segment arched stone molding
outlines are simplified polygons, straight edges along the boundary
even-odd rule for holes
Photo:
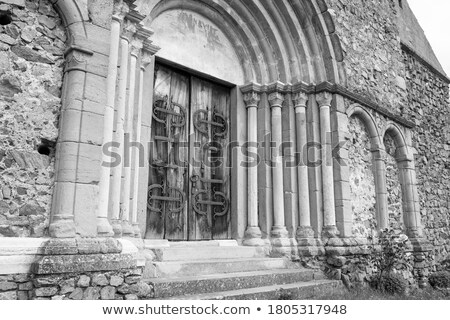
[[[166,12],[178,9],[193,11],[202,15],[218,25],[232,43],[237,52],[244,70],[246,83],[254,82],[266,84],[278,81],[293,83],[301,81],[309,83],[316,83],[328,81],[340,84],[344,80],[340,71],[340,64],[343,58],[339,40],[335,33],[333,21],[323,2],[311,0],[281,1],[274,2],[265,0],[244,2],[240,1],[212,0],[191,1],[171,0],[162,0],[149,5],[141,5],[141,13],[148,16],[143,22],[149,26],[153,21]]]
[[[422,237],[422,225],[420,215],[420,206],[415,168],[414,157],[412,150],[407,141],[406,135],[400,127],[396,123],[389,121],[383,128],[382,136],[383,140],[387,134],[393,138],[396,148],[395,158],[397,162],[399,171],[399,178],[402,190],[402,202],[404,217],[404,222],[408,236],[415,239],[418,239]]]
[[[377,226],[379,230],[386,228],[388,225],[388,207],[386,181],[386,166],[382,156],[385,149],[378,129],[374,118],[365,108],[358,104],[353,104],[348,108],[347,112],[348,118],[357,117],[362,120],[368,131],[371,144],[372,160],[374,171],[374,175],[376,195],[376,210]]]

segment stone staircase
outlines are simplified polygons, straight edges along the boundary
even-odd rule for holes
[[[248,299],[261,300],[294,299],[311,299],[326,291],[340,289],[342,285],[340,281],[327,280],[321,272],[303,268],[296,263],[284,258],[271,258],[266,256],[264,249],[260,248],[238,246],[235,241],[209,241],[207,242],[189,242],[169,243],[165,242],[161,246],[152,242],[146,246],[146,250],[151,250],[156,257],[155,261],[147,261],[144,275],[147,282],[154,287],[155,299],[173,300],[244,300]]]

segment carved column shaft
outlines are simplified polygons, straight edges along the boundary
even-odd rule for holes
[[[290,241],[288,238],[288,232],[285,225],[284,196],[283,169],[283,164],[281,150],[282,142],[282,105],[284,101],[284,95],[281,91],[277,82],[273,88],[269,89],[270,93],[268,97],[271,109],[271,130],[272,138],[271,155],[272,169],[274,224],[271,233],[273,249],[275,253],[286,254],[290,251]]]
[[[121,156],[122,162],[118,165],[112,168],[111,193],[112,224],[115,236],[119,238],[122,234],[122,231],[120,205],[122,181],[122,171],[124,147],[124,126],[126,102],[126,97],[128,73],[129,49],[129,41],[127,37],[122,36],[120,40],[121,50],[121,57],[118,92],[116,108],[116,129],[114,135],[114,142],[117,147],[117,153]]]
[[[320,108],[320,120],[321,142],[322,180],[324,215],[324,231],[326,236],[333,236],[337,234],[335,206],[334,185],[333,164],[331,134],[331,120],[330,113],[332,98],[332,94],[328,92],[321,92],[315,96]]]
[[[129,154],[124,154],[123,169],[123,189],[121,193],[122,229],[123,235],[128,236],[134,236],[135,234],[130,222],[130,218],[131,174],[131,158],[130,149],[124,151]],[[136,76],[136,68],[139,48],[132,46],[130,61],[129,76],[128,105],[126,109],[125,134],[129,134],[129,138],[131,141],[131,133],[133,129],[133,123],[135,100]],[[128,158],[128,163],[124,160]]]
[[[314,234],[311,225],[309,194],[308,164],[307,145],[307,141],[306,104],[308,100],[308,94],[301,92],[294,94],[293,100],[295,104],[296,127],[297,143],[297,152],[300,158],[297,169],[298,181],[298,188],[299,196],[298,200],[299,208],[299,226],[297,230],[297,238],[299,239],[312,237]]]
[[[258,211],[258,168],[257,159],[250,158],[258,154],[257,139],[257,109],[260,98],[260,94],[254,91],[251,91],[244,94],[244,98],[247,108],[247,128],[248,132],[247,143],[247,151],[250,156],[247,169],[248,197],[248,223],[245,235],[244,245],[251,246],[261,246],[265,244],[261,238],[261,231],[259,226]]]
[[[110,47],[108,71],[106,92],[107,100],[104,113],[103,145],[113,142],[114,118],[114,111],[116,91],[117,73],[117,66],[119,54],[119,48],[121,24],[123,17],[115,15],[112,20],[111,26]],[[97,232],[99,236],[112,236],[114,233],[108,219],[109,204],[111,167],[105,164],[111,162],[111,159],[104,151],[102,154],[102,160],[101,175],[99,185],[99,208],[97,218]]]

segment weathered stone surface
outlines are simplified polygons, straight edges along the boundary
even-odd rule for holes
[[[6,292],[0,292],[0,300],[17,300],[18,296],[16,291],[10,291]]]
[[[77,243],[78,251],[81,254],[96,254],[101,253],[101,248],[99,240],[95,239],[77,239]]]
[[[101,300],[115,300],[116,290],[116,288],[111,286],[105,286],[107,287],[103,287],[100,292],[101,298]]]
[[[96,287],[89,287],[85,289],[83,296],[83,300],[99,300],[100,298],[100,288]]]
[[[77,288],[69,295],[69,299],[76,300],[82,300],[83,298],[83,289],[79,288]]]
[[[109,284],[109,282],[107,278],[104,274],[97,274],[92,277],[92,284],[94,285],[101,286],[105,286]]]
[[[46,256],[32,266],[35,273],[40,274],[76,273],[99,271],[110,271],[124,269],[130,269],[136,267],[136,261],[132,255],[108,254],[102,255],[70,255],[50,256]]]
[[[125,278],[125,282],[128,284],[133,284],[137,283],[141,280],[141,276],[128,276]]]
[[[36,277],[33,281],[35,287],[39,287],[54,286],[58,284],[62,277],[54,275],[56,276],[54,276]]]
[[[55,295],[58,291],[58,288],[56,287],[43,287],[34,290],[34,295],[37,297],[51,297]]]
[[[116,276],[111,276],[110,281],[110,285],[116,287],[117,287],[123,284],[124,283],[124,279],[122,277]]]
[[[125,300],[139,300],[138,296],[135,294],[129,294],[125,295]]]
[[[65,280],[60,283],[60,293],[63,294],[67,294],[73,292],[75,289],[75,279],[67,279],[69,280]]]
[[[26,46],[17,45],[12,47],[11,46],[11,51],[17,55],[18,56],[28,61],[49,64],[53,64],[54,62],[53,60]]]
[[[83,287],[84,288],[89,287],[91,279],[91,278],[85,275],[81,275],[79,279],[77,284],[79,287]]]
[[[0,292],[13,290],[17,288],[18,287],[16,283],[12,282],[0,282]]]
[[[74,239],[52,239],[48,241],[43,245],[44,249],[44,254],[47,255],[73,255],[78,253],[78,249],[76,240]]]

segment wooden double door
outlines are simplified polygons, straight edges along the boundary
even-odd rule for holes
[[[230,239],[230,191],[229,144],[230,130],[229,121],[230,99],[230,89],[162,65],[157,65],[155,73],[152,130],[150,153],[150,163],[147,213],[148,217],[146,237],[150,239],[163,239],[179,241],[192,240]]]

